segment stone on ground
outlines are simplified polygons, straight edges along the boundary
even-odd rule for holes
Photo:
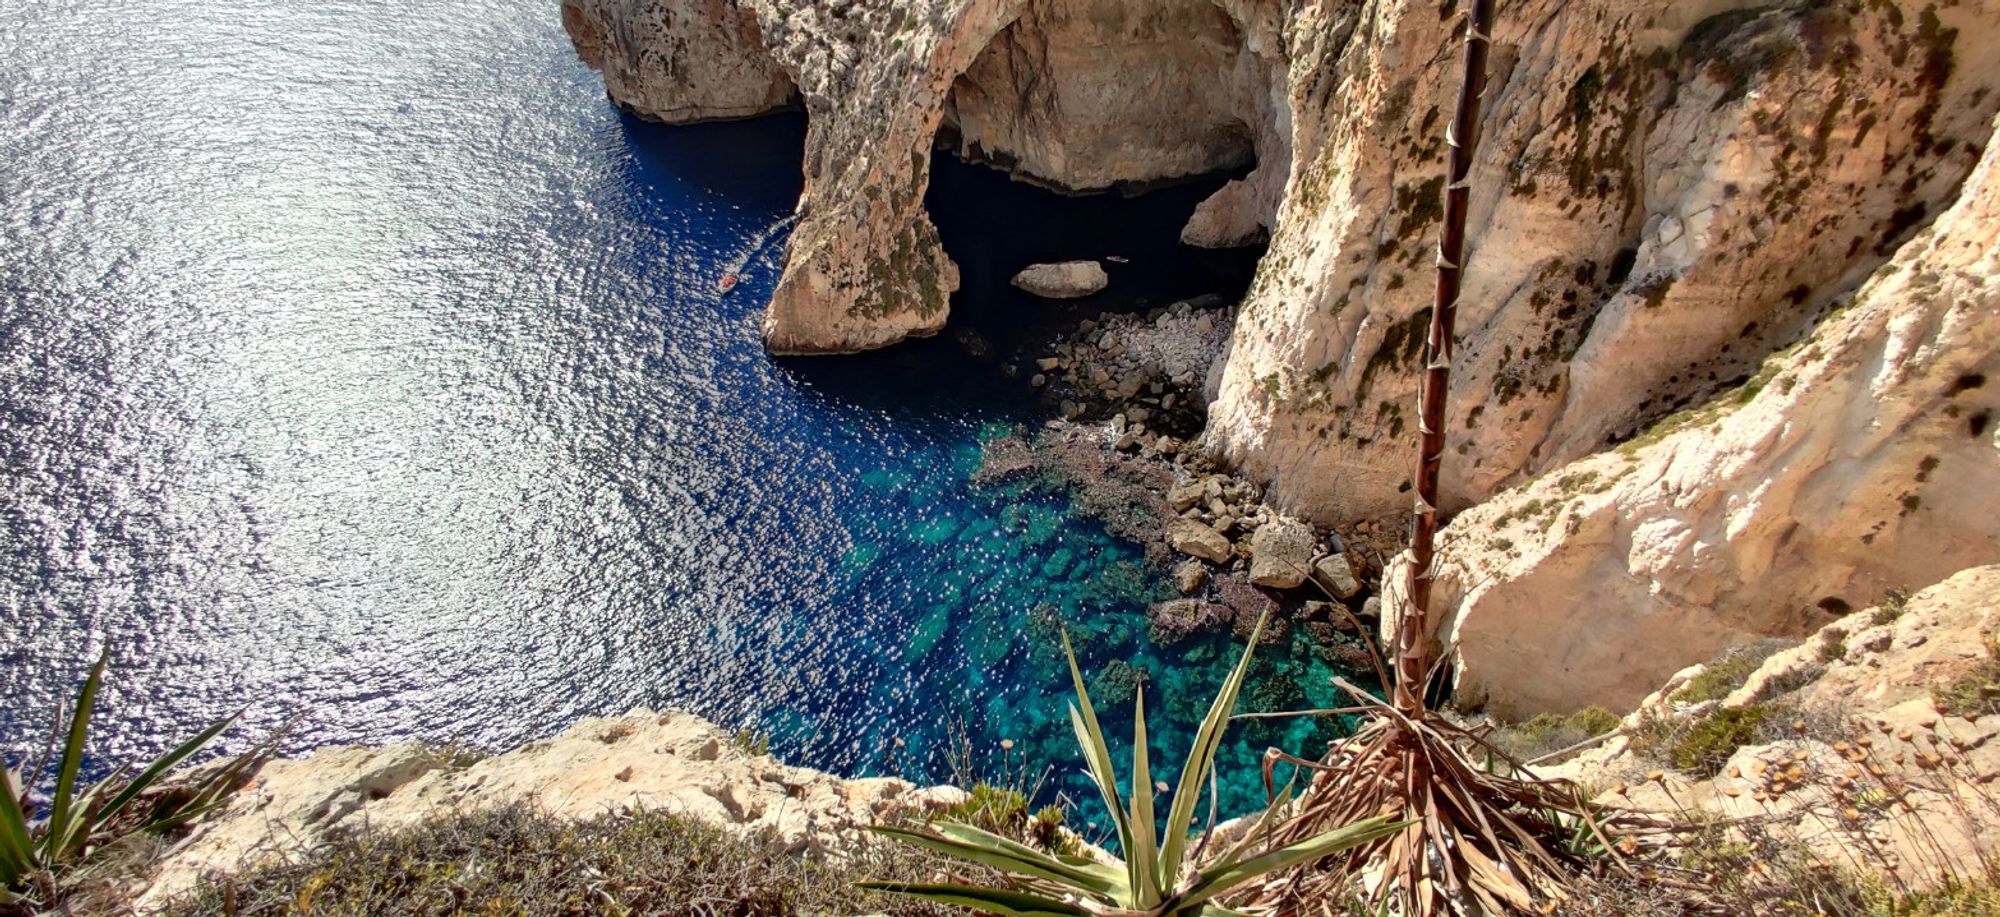
[[[1038,297],[1053,299],[1067,299],[1084,297],[1102,291],[1108,284],[1108,277],[1101,265],[1094,261],[1072,261],[1031,265],[1014,276],[1011,281],[1014,286]]]

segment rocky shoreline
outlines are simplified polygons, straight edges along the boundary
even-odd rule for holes
[[[1020,367],[1051,417],[1036,431],[1019,430],[984,442],[976,484],[1031,478],[1037,486],[1068,493],[1077,511],[1102,523],[1111,534],[1143,546],[1150,573],[1169,579],[1180,598],[1153,603],[1147,610],[1147,637],[1157,646],[1170,646],[1197,634],[1229,631],[1244,640],[1260,615],[1273,613],[1263,642],[1281,644],[1296,628],[1311,638],[1316,653],[1350,671],[1368,672],[1373,664],[1360,631],[1374,628],[1380,617],[1380,574],[1401,547],[1402,521],[1392,516],[1328,529],[1284,514],[1265,503],[1262,488],[1215,465],[1197,442],[1206,420],[1204,391],[1221,371],[1236,308],[1221,296],[1206,295],[1141,312],[1107,312],[1078,321]]]

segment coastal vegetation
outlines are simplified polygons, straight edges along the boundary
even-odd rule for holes
[[[1143,685],[1137,690],[1129,798],[1126,802],[1102,729],[1072,648],[1063,640],[1076,697],[1069,713],[1091,777],[1115,827],[1122,860],[1109,864],[1083,856],[1044,853],[973,825],[948,821],[924,831],[885,827],[876,830],[909,845],[1000,871],[1013,880],[1009,887],[963,883],[868,881],[861,886],[1010,917],[1073,915],[1212,915],[1229,913],[1214,902],[1269,875],[1374,841],[1407,827],[1380,817],[1359,819],[1280,846],[1268,845],[1270,823],[1290,799],[1289,787],[1274,800],[1258,824],[1233,843],[1219,844],[1217,854],[1205,858],[1212,835],[1193,836],[1197,805],[1214,782],[1215,757],[1267,620],[1260,619],[1252,630],[1240,660],[1202,722],[1173,793],[1163,830],[1156,820],[1154,783],[1149,761]]]
[[[91,668],[66,716],[58,713],[43,755],[22,767],[0,767],[0,914],[10,907],[29,912],[53,906],[65,897],[80,866],[93,856],[136,835],[157,835],[177,829],[223,805],[268,753],[269,742],[190,775],[174,772],[232,725],[234,717],[215,723],[133,773],[125,766],[94,782],[85,783],[83,774],[92,718],[110,659],[108,648]],[[36,795],[46,785],[47,798]]]

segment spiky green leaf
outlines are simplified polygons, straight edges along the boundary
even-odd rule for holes
[[[1255,857],[1205,870],[1199,879],[1176,903],[1180,908],[1196,905],[1233,890],[1264,875],[1309,862],[1386,837],[1406,827],[1413,822],[1392,822],[1385,818],[1373,818],[1327,832]]]
[[[1161,870],[1169,876],[1178,876],[1185,868],[1184,860],[1195,811],[1202,789],[1220,746],[1229,717],[1234,707],[1268,618],[1268,612],[1258,618],[1242,657],[1216,697],[1196,734],[1195,743],[1182,770],[1169,814],[1161,859]]]
[[[152,762],[106,803],[96,816],[98,821],[109,821],[163,776],[209,743],[240,718],[240,712],[206,728],[187,741]]]
[[[1122,849],[1130,851],[1133,843],[1133,835],[1127,820],[1118,788],[1109,750],[1100,727],[1066,631],[1062,635],[1067,661],[1079,702],[1068,707],[1071,721],[1092,778],[1102,797],[1107,811],[1114,824]],[[1138,888],[1138,878],[1128,873],[1128,886]]]
[[[51,838],[65,838],[69,836],[75,809],[77,783],[93,708],[109,658],[108,646],[91,670],[78,694],[59,765],[50,814],[45,830]],[[63,848],[59,845],[51,849],[52,857],[59,857]]]
[[[1115,884],[1105,882],[1102,877],[1061,863],[1048,856],[1027,848],[1009,849],[1007,845],[994,842],[997,838],[967,826],[956,826],[970,831],[955,832],[960,836],[952,837],[899,828],[880,826],[869,830],[909,845],[933,851],[1015,875],[1028,876],[1071,888],[1086,895],[1107,896],[1118,890]]]
[[[1160,870],[1159,851],[1153,805],[1153,789],[1149,758],[1143,683],[1137,689],[1134,723],[1133,769],[1130,823],[1133,842],[1126,852],[1131,872],[1137,880],[1134,885],[1135,900],[1138,910],[1150,909],[1158,904],[1164,893],[1163,889],[1172,877],[1163,877]]]

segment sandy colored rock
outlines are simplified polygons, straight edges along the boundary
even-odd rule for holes
[[[1786,843],[1802,845],[1842,868],[1876,872],[1887,858],[1900,863],[1897,879],[1919,888],[1934,885],[1949,875],[1980,875],[2000,846],[2000,817],[1985,786],[2000,770],[2000,716],[1958,717],[1939,711],[1931,694],[1989,661],[1987,641],[2000,625],[2000,566],[1966,570],[1914,595],[1902,609],[1872,608],[1832,622],[1795,647],[1767,658],[1741,689],[1718,702],[1678,706],[1670,698],[1679,685],[1701,673],[1700,665],[1681,672],[1651,695],[1625,726],[1633,730],[1645,717],[1690,718],[1754,704],[1768,705],[1803,730],[1780,722],[1775,730],[1790,737],[1738,747],[1713,779],[1668,772],[1659,782],[1646,779],[1661,763],[1638,758],[1624,737],[1551,770],[1594,786],[1625,786],[1602,801],[1677,813],[1690,808],[1761,824]]]
[[[554,738],[489,757],[461,756],[417,745],[327,748],[304,759],[271,761],[226,809],[196,827],[191,837],[169,857],[138,908],[146,912],[187,887],[202,873],[295,856],[327,838],[365,826],[392,830],[445,812],[517,803],[536,805],[557,816],[583,818],[625,808],[664,809],[734,830],[771,832],[777,842],[796,848],[837,847],[902,806],[934,806],[953,798],[947,790],[918,791],[905,781],[886,778],[846,780],[743,751],[728,732],[690,713],[637,711],[622,717],[582,720]]]
[[[1168,545],[1175,551],[1215,563],[1227,563],[1233,556],[1233,545],[1227,537],[1206,525],[1187,519],[1175,519],[1166,524],[1165,535]]]
[[[1443,487],[1444,509],[1457,512],[1505,487],[1580,459],[1757,374],[1766,357],[1802,338],[1930,219],[1950,208],[1988,141],[1999,98],[1990,69],[1969,62],[2000,59],[2000,4],[1987,0],[1945,8],[1920,0],[1883,2],[1852,13],[1830,4],[1521,2],[1500,15],[1482,141],[1472,171],[1468,263],[1457,337]],[[1292,155],[1263,268],[1237,318],[1233,346],[1211,409],[1207,446],[1268,486],[1274,507],[1331,524],[1406,508],[1425,311],[1431,298],[1446,125],[1458,84],[1458,57],[1449,37],[1461,20],[1415,0],[1366,6],[1314,5],[1282,21],[1290,77],[1278,83]]]
[[[1253,584],[1272,588],[1289,589],[1303,584],[1307,578],[1314,549],[1314,534],[1310,526],[1296,519],[1279,518],[1257,528],[1250,541],[1251,558],[1250,579]]]
[[[1449,641],[1460,648],[1457,694],[1507,719],[1594,704],[1627,710],[1672,671],[1761,637],[1808,634],[1842,611],[1876,603],[1892,589],[1924,587],[1965,568],[2000,560],[2000,519],[1986,498],[2000,489],[2000,387],[2000,312],[2000,148],[1991,143],[1958,204],[1907,245],[1862,288],[1855,300],[1794,347],[1770,359],[1747,385],[1675,418],[1622,448],[1575,463],[1457,517],[1444,531],[1438,606],[1449,614]]]
[[[1051,299],[1067,299],[1084,297],[1101,291],[1109,284],[1108,275],[1097,261],[1070,261],[1031,265],[1014,275],[1010,282],[1014,286],[1036,296]]]
[[[1344,554],[1333,554],[1319,559],[1314,565],[1315,580],[1337,598],[1344,600],[1352,597],[1360,592],[1362,585],[1355,573],[1349,560]]]

